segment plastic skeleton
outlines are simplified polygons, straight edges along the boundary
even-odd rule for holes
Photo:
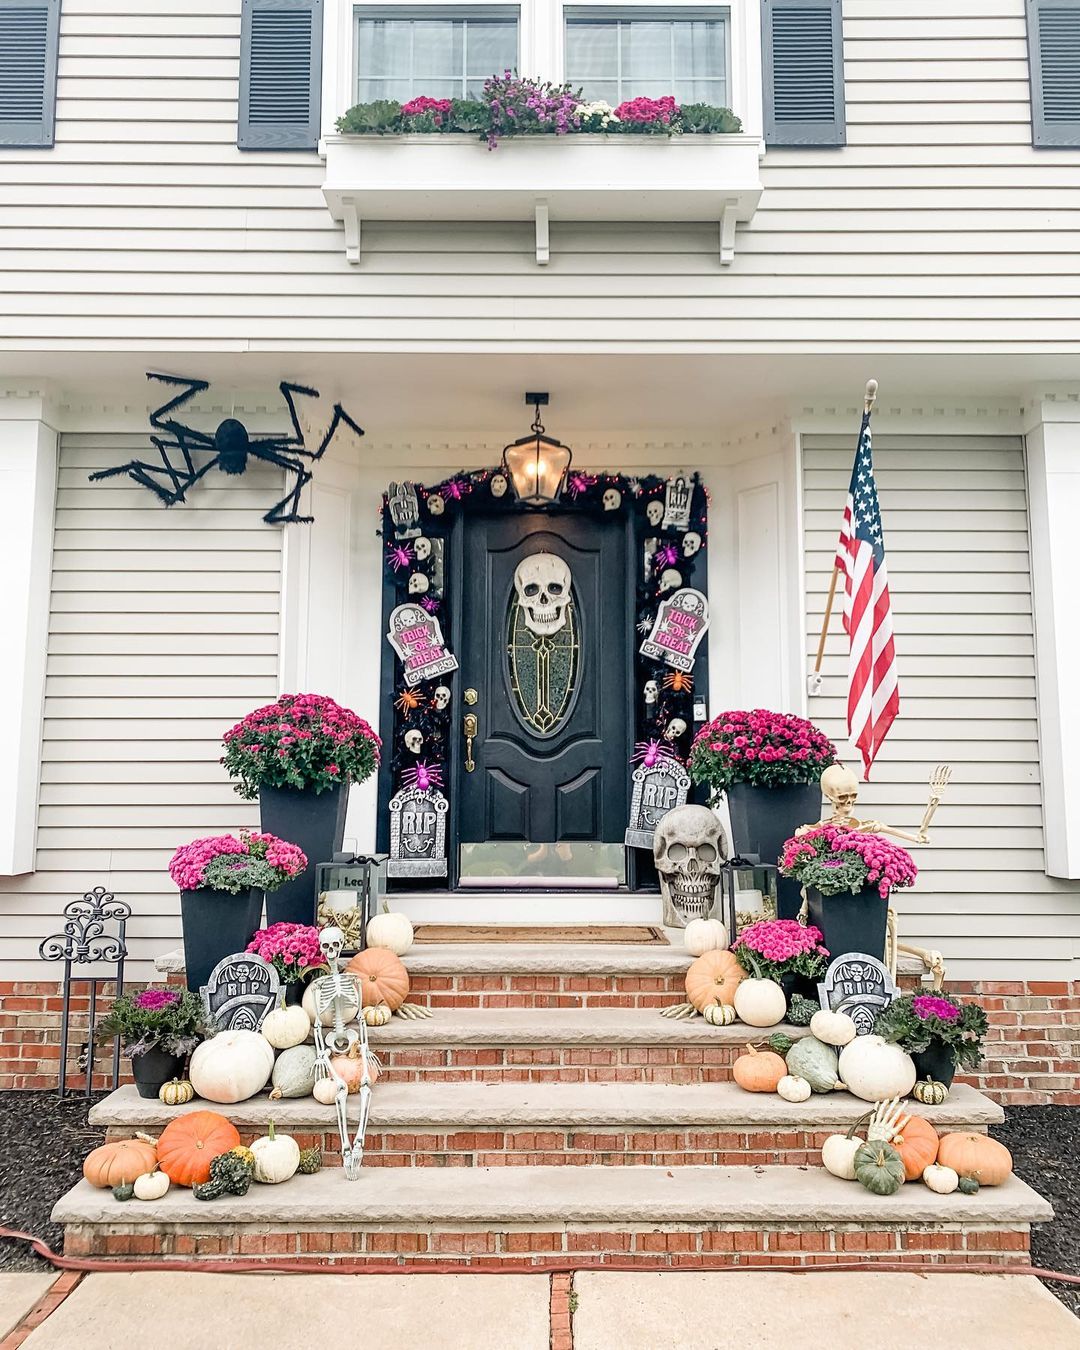
[[[162,434],[149,437],[161,458],[161,465],[138,460],[90,474],[90,482],[124,474],[156,494],[168,506],[185,501],[187,491],[216,466],[228,475],[240,475],[247,469],[249,457],[295,474],[295,482],[283,498],[262,517],[268,523],[311,523],[313,517],[299,515],[302,490],[313,476],[303,461],[320,459],[342,423],[359,437],[365,433],[338,403],[334,405],[331,421],[317,449],[308,449],[293,396],[320,398],[317,390],[283,381],[279,386],[288,409],[293,433],[253,437],[236,417],[223,420],[212,435],[179,423],[172,414],[210,386],[209,382],[149,372],[146,378],[177,387],[182,391],[150,413],[150,426]],[[209,456],[197,466],[195,454]]]
[[[367,1028],[362,1019],[347,1027],[346,1022],[354,1019],[362,1005],[362,993],[356,977],[339,969],[339,959],[345,936],[338,927],[326,927],[320,933],[320,945],[330,973],[314,981],[312,987],[317,1015],[314,1020],[317,1080],[333,1079],[336,1084],[335,1107],[340,1138],[343,1168],[348,1179],[357,1179],[360,1174],[370,1107],[372,1082],[370,1076]],[[359,1094],[359,1120],[354,1134],[350,1139],[347,1116],[348,1084],[333,1068],[332,1055],[351,1053],[358,1043],[363,1068]],[[323,1028],[321,1016],[332,1011],[334,1019],[332,1028]]]

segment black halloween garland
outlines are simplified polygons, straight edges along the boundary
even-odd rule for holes
[[[664,596],[694,584],[695,576],[704,570],[707,539],[708,493],[697,474],[670,479],[656,474],[638,477],[570,470],[559,508],[609,520],[633,512],[638,540],[635,651],[636,700],[635,739],[640,753],[657,744],[685,760],[694,732],[694,675],[641,655],[637,648],[651,634]],[[415,604],[438,623],[444,642],[449,640],[450,627],[447,600],[448,539],[456,516],[474,504],[512,512],[520,510],[504,471],[500,468],[459,473],[433,486],[392,483],[382,502],[382,537],[385,573],[393,588],[393,606]],[[453,717],[453,671],[407,684],[401,660],[397,661],[392,728],[384,738],[384,754],[391,768],[392,794],[404,787],[437,787],[447,793],[446,770]]]

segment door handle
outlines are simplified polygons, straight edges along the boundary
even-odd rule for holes
[[[473,746],[474,740],[478,733],[478,719],[476,714],[470,713],[463,716],[463,731],[466,743],[466,750],[464,766],[466,772],[471,773],[475,770],[475,763],[473,759]]]

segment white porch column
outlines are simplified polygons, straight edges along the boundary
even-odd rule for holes
[[[1080,625],[1077,621],[1080,575],[1080,405],[1075,389],[1067,395],[1047,395],[1034,400],[1027,409],[1026,442],[1039,713],[1039,735],[1043,799],[1046,871],[1054,877],[1080,879],[1080,699],[1076,698],[1080,671]]]
[[[0,499],[5,517],[0,534],[0,622],[4,654],[0,664],[0,704],[5,710],[0,722],[0,876],[16,875],[33,871],[39,785],[53,531],[57,473],[57,432],[26,407],[35,400],[0,398]]]

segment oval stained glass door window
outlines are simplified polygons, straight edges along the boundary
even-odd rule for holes
[[[579,620],[569,572],[564,563],[553,580],[535,568],[536,556],[519,564],[509,602],[506,625],[507,679],[511,702],[520,721],[533,736],[548,737],[556,732],[571,710],[579,676],[580,650]]]

